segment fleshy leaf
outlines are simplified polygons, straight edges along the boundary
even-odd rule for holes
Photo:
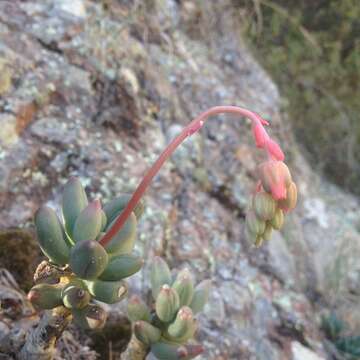
[[[117,255],[131,253],[134,247],[136,238],[137,222],[136,217],[133,212],[129,218],[121,229],[117,233],[105,246],[106,251],[110,254]],[[109,228],[113,225],[111,224]]]
[[[112,257],[104,271],[99,278],[106,281],[116,281],[130,276],[139,271],[143,265],[144,261],[141,257],[131,254],[123,254],[125,255],[120,255]]]
[[[70,260],[70,266],[72,270],[79,278],[84,279],[89,279],[89,280],[97,278],[105,269],[108,263],[108,255],[105,250],[100,244],[95,241],[89,241],[83,241],[79,242],[75,245],[71,251]]]
[[[162,286],[157,297],[155,305],[156,313],[160,320],[164,322],[168,322],[172,321],[175,316],[177,311],[179,308],[179,297],[176,291],[171,288],[166,284]]]
[[[56,264],[61,265],[65,265],[68,261],[70,252],[70,248],[68,244],[65,239],[65,234],[63,230],[62,226],[54,210],[46,206],[42,206],[37,212],[35,218],[35,222],[38,238],[39,243],[41,248],[43,252],[50,260]]]
[[[153,261],[151,265],[150,272],[150,278],[153,298],[156,299],[161,287],[165,284],[171,285],[172,281],[171,274],[170,270],[166,262],[160,257],[156,256]]]
[[[62,199],[62,207],[63,215],[65,222],[65,226],[66,230],[70,237],[72,237],[72,233],[75,222],[77,218],[83,209],[87,206],[88,202],[86,194],[84,189],[79,179],[74,177],[70,179],[67,183],[64,188]]]
[[[85,329],[89,329],[93,330],[102,328],[106,322],[107,314],[105,310],[99,306],[94,304],[90,304],[85,307],[81,309],[72,309],[73,318],[74,322],[82,328]]]
[[[100,232],[102,223],[102,214],[101,205],[99,200],[95,200],[87,205],[79,215],[75,222],[73,230],[73,240],[76,242],[87,240],[95,240]]]
[[[85,281],[87,287],[90,293],[94,296],[96,300],[104,302],[108,304],[112,304],[121,301],[127,295],[128,291],[128,287],[125,281],[109,281],[95,280],[93,281]]]
[[[204,307],[208,300],[211,286],[211,281],[209,280],[205,280],[200,283],[199,283],[195,289],[194,295],[191,303],[190,306],[194,314],[198,314],[197,313],[202,311]]]
[[[173,289],[178,293],[180,302],[180,306],[188,305],[191,303],[194,292],[194,286],[192,278],[190,271],[186,268],[180,272],[172,286]]]

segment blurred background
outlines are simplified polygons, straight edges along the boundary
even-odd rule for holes
[[[0,338],[10,327],[21,326],[26,306],[25,293],[31,286],[33,272],[41,257],[34,235],[32,220],[36,209],[45,202],[58,210],[63,185],[70,176],[79,176],[90,198],[100,198],[103,203],[120,193],[133,191],[145,172],[170,140],[196,115],[214,105],[239,105],[259,113],[271,123],[270,134],[280,142],[299,189],[299,206],[287,219],[286,227],[261,249],[256,249],[247,242],[244,233],[244,216],[256,179],[256,167],[263,159],[263,154],[254,147],[248,120],[226,115],[210,120],[200,132],[187,140],[160,172],[146,196],[147,208],[139,227],[137,250],[148,260],[156,254],[165,257],[172,267],[190,266],[199,280],[211,277],[214,284],[210,302],[201,316],[198,337],[207,350],[200,359],[316,360],[360,358],[360,250],[360,213],[359,209],[360,155],[359,81],[360,67],[360,3],[356,0],[233,0],[211,1],[173,0],[0,0],[0,267],[7,269],[19,287],[0,271],[0,325]],[[58,359],[119,359],[130,332],[122,303],[112,307],[106,330],[99,333],[84,333],[72,326],[58,343]],[[130,281],[130,293],[147,294],[148,287],[146,267]],[[4,301],[11,291],[17,291],[17,301]],[[37,315],[28,320],[36,324]]]

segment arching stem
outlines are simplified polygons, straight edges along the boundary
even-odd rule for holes
[[[201,114],[188,124],[177,137],[176,136],[160,155],[156,161],[146,174],[136,189],[127,205],[115,222],[112,226],[102,238],[99,243],[105,246],[122,227],[146,191],[152,180],[164,163],[181,143],[187,138],[201,129],[206,120],[210,117],[218,114],[227,113],[236,114],[248,118],[252,121],[253,125],[257,127],[265,138],[270,139],[262,125],[268,125],[268,122],[263,119],[256,113],[241,107],[233,106],[217,106],[209,109]]]

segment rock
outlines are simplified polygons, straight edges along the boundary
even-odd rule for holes
[[[68,131],[68,124],[65,123],[56,118],[50,118],[44,117],[39,120],[31,126],[31,131],[34,135],[40,139],[46,140],[58,144],[62,144],[67,145],[73,143],[76,139],[77,135],[76,131]]]
[[[122,67],[119,72],[120,81],[122,81],[126,83],[128,92],[133,96],[137,95],[140,89],[140,86],[137,78],[135,73],[130,69],[125,67]]]
[[[85,4],[83,0],[60,0],[55,3],[55,9],[58,10],[62,11],[72,16],[83,19],[87,16]]]
[[[289,286],[297,286],[296,267],[293,256],[283,236],[278,232],[274,232],[272,236],[271,241],[268,242],[266,247],[269,252],[269,258],[268,260],[270,268],[274,270],[275,274],[286,284]]]
[[[12,70],[10,66],[5,59],[0,58],[0,96],[4,95],[5,94],[10,90],[12,83]]]
[[[0,145],[1,145],[6,148],[14,144],[18,141],[18,134],[16,124],[16,119],[13,115],[7,114],[0,114]]]
[[[295,341],[291,343],[292,355],[292,359],[295,360],[325,360],[325,358],[321,357],[309,349],[305,347],[298,342]]]
[[[311,199],[306,199],[304,202],[304,208],[306,212],[306,218],[310,220],[314,220],[317,221],[318,225],[324,228],[328,228],[329,226],[329,221],[328,214],[327,214],[325,202],[321,199],[317,198],[309,198]]]

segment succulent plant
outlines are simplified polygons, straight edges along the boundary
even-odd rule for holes
[[[128,307],[128,315],[132,322],[135,336],[142,343],[151,350],[154,356],[160,360],[191,359],[202,353],[203,349],[201,345],[196,345],[187,342],[192,340],[197,329],[197,323],[194,316],[202,310],[208,299],[210,288],[210,280],[206,280],[202,282],[195,287],[192,275],[189,270],[185,268],[173,277],[167,264],[162,258],[156,257],[151,266],[151,272],[150,276],[153,301],[153,305],[150,309],[139,297],[134,296],[129,300]]]
[[[281,230],[284,220],[284,214],[295,207],[297,199],[297,188],[284,161],[285,157],[279,145],[269,136],[264,127],[270,124],[256,113],[240,107],[232,106],[215,106],[199,115],[172,140],[145,175],[132,195],[123,195],[109,202],[102,209],[99,199],[89,203],[85,192],[78,179],[73,178],[65,186],[62,205],[63,219],[62,223],[51,208],[44,206],[37,211],[35,222],[40,246],[49,261],[39,265],[34,277],[38,283],[30,290],[28,297],[35,306],[41,309],[69,309],[75,322],[86,328],[96,328],[102,326],[106,319],[106,313],[99,305],[92,303],[93,299],[110,304],[120,301],[127,295],[127,285],[123,279],[139,271],[143,264],[143,260],[133,252],[136,235],[137,222],[144,209],[142,198],[150,184],[165,162],[182,142],[201,129],[209,117],[223,113],[232,113],[251,119],[254,139],[258,148],[265,150],[268,160],[259,166],[259,181],[246,222],[247,231],[257,246],[270,237],[273,229]],[[202,353],[202,346],[191,344],[197,326],[194,316],[203,309],[209,295],[210,281],[206,280],[194,288],[192,276],[188,270],[182,270],[174,280],[166,263],[157,257],[152,265],[151,280],[154,305],[150,310],[139,298],[132,298],[128,306],[129,315],[134,323],[134,333],[137,340],[133,351],[129,351],[130,360],[145,359],[146,351],[137,352],[135,348],[138,344],[150,350],[160,360],[191,359]]]
[[[143,259],[132,252],[136,237],[137,222],[143,211],[143,203],[139,203],[122,229],[118,231],[110,240],[108,244],[104,246],[99,242],[110,225],[120,215],[130,198],[129,194],[123,195],[111,201],[102,208],[99,200],[95,200],[89,203],[85,192],[78,178],[71,178],[65,186],[62,201],[63,224],[53,209],[46,206],[41,207],[36,213],[35,222],[40,247],[50,263],[45,267],[43,263],[39,266],[41,274],[37,274],[38,283],[30,290],[28,297],[35,307],[41,309],[52,309],[59,306],[63,306],[71,310],[74,321],[83,327],[90,328],[96,328],[103,325],[106,318],[106,313],[99,305],[93,304],[92,299],[107,303],[114,303],[122,300],[128,292],[128,287],[124,279],[139,271],[143,264]],[[53,267],[58,271],[48,271]]]

